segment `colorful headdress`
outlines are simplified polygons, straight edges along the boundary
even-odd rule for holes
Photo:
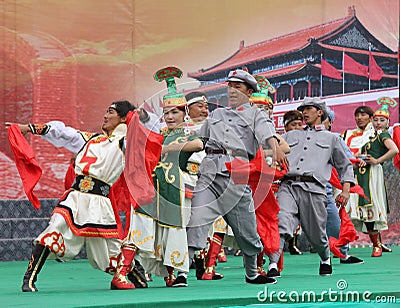
[[[260,91],[259,92],[255,92],[251,95],[250,99],[254,104],[267,105],[273,105],[273,101],[269,95],[267,94],[271,93],[272,94],[276,92],[275,88],[271,85],[269,81],[263,76],[255,75],[257,76],[254,76],[260,89]]]
[[[168,94],[163,96],[163,108],[168,107],[182,107],[187,105],[187,102],[183,93],[178,93],[176,87],[175,78],[182,78],[182,71],[175,67],[167,67],[157,71],[153,76],[156,81],[161,82],[165,80],[167,84]]]
[[[394,107],[397,105],[397,102],[393,99],[389,97],[380,97],[382,98],[378,98],[377,103],[382,106],[381,108],[375,111],[373,117],[380,116],[382,116],[388,119],[390,119],[390,114],[388,110],[389,106]]]

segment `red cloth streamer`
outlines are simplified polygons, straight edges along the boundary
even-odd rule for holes
[[[339,215],[341,219],[341,225],[339,234],[339,238],[330,237],[329,240],[330,249],[334,255],[340,258],[345,258],[345,254],[344,256],[341,252],[339,248],[359,238],[354,226],[349,217],[344,207],[341,207],[339,211]]]
[[[400,151],[400,125],[395,125],[393,129],[393,136],[392,138],[395,143],[399,149]],[[394,157],[393,162],[395,167],[399,170],[400,170],[400,153],[399,153]]]
[[[282,272],[284,268],[284,253],[282,250],[282,254],[281,252],[280,258],[277,265],[279,273],[280,272]]]
[[[265,160],[262,148],[257,151],[255,158],[249,162],[236,158],[230,162],[226,163],[227,168],[230,173],[235,184],[246,184],[250,185],[253,193],[254,204],[256,209],[259,207],[264,200],[266,196],[266,192],[269,191],[275,175],[276,169],[268,166]]]
[[[64,177],[64,186],[65,190],[68,190],[72,185],[76,176],[75,169],[74,171],[75,165],[75,163],[73,159],[70,163],[68,168]]]
[[[337,170],[333,167],[332,166],[332,171],[330,180],[329,181],[330,184],[334,187],[341,190],[343,189],[342,185],[340,182]],[[367,200],[369,200],[369,199],[365,194],[363,188],[357,184],[350,188],[350,192],[353,193],[355,193],[361,196]]]
[[[33,191],[40,178],[42,174],[42,170],[35,158],[34,152],[30,147],[27,141],[22,134],[18,124],[12,124],[8,129],[8,138],[10,143],[11,149],[14,155],[14,160],[16,164],[17,169],[19,173],[23,184],[24,190],[29,200],[36,209],[40,209],[40,202],[36,195],[35,195]]]
[[[226,163],[227,168],[230,173],[235,184],[247,184],[251,187],[256,211],[257,229],[264,246],[264,252],[268,255],[279,251],[280,238],[278,226],[278,220],[277,215],[280,209],[271,188],[272,181],[282,177],[286,171],[282,170],[277,170],[268,166],[265,160],[262,148],[260,148],[257,153],[255,158],[249,162],[236,158],[233,161]]]
[[[263,252],[267,255],[278,252],[280,244],[280,238],[278,224],[278,220],[277,216],[280,209],[273,192],[271,188],[267,195],[259,207],[255,210],[257,223],[257,231],[262,241],[264,247]]]
[[[152,178],[152,173],[160,158],[162,150],[162,144],[164,137],[160,134],[151,131],[144,127],[139,121],[139,117],[136,111],[128,116],[129,122],[126,138],[125,167],[124,172],[125,180],[131,196],[132,205],[136,208],[148,204],[152,203],[152,199],[155,197],[154,186]]]
[[[124,239],[127,235],[129,231],[130,226],[130,222],[131,204],[132,202],[128,187],[125,180],[124,173],[122,173],[118,180],[114,183],[110,190],[109,198],[111,202],[115,216],[118,228],[118,232],[121,239]],[[120,217],[120,212],[125,212],[125,222],[124,231],[122,231],[122,225]],[[135,202],[132,205],[135,206]]]
[[[153,181],[151,175],[161,156],[163,136],[146,129],[139,121],[139,117],[137,112],[129,112],[126,121],[128,128],[126,138],[125,167],[124,171],[116,182],[111,186],[109,197],[112,204],[118,227],[120,238],[125,238],[129,232],[130,222],[131,206],[135,209],[143,205],[150,204],[155,196]],[[122,226],[119,214],[124,211],[126,217],[124,231],[122,232]]]
[[[139,117],[137,112],[129,112],[126,121],[128,128],[126,139],[125,168],[119,179],[114,184],[111,188],[109,197],[111,201],[117,222],[119,234],[121,238],[125,238],[129,232],[130,222],[131,206],[135,209],[146,204],[150,204],[155,196],[152,173],[161,156],[162,144],[164,137],[145,128],[139,121]],[[124,230],[123,233],[121,229],[122,224],[119,216],[120,212],[124,212],[126,217]]]

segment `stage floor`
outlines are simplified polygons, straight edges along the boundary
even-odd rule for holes
[[[21,293],[21,281],[28,262],[0,262],[0,271],[2,278],[0,282],[0,307],[135,307],[217,307],[262,306],[273,303],[293,307],[324,307],[328,305],[338,307],[346,306],[371,307],[385,307],[400,306],[400,247],[393,247],[393,253],[386,253],[380,258],[370,258],[371,248],[353,248],[350,253],[365,260],[365,264],[351,265],[339,264],[339,259],[333,259],[333,275],[324,277],[318,276],[318,255],[307,253],[300,256],[292,256],[285,252],[285,269],[275,285],[250,285],[245,283],[242,257],[228,256],[228,262],[218,264],[217,271],[225,275],[224,279],[217,281],[197,281],[192,270],[189,275],[188,288],[166,288],[162,277],[153,277],[154,281],[149,283],[149,288],[119,291],[110,291],[111,276],[91,268],[87,260],[76,260],[63,263],[48,259],[36,283],[39,293]]]

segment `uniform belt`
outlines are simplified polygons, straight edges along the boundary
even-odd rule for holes
[[[71,187],[71,188],[81,192],[86,193],[95,194],[107,197],[109,194],[110,189],[110,185],[100,180],[87,175],[78,175],[75,179]]]
[[[285,181],[289,180],[299,182],[317,182],[317,180],[311,176],[284,176],[281,180],[281,181]]]
[[[227,155],[227,151],[225,149],[221,150],[216,150],[206,149],[206,154],[222,154]]]
[[[245,151],[241,150],[235,150],[217,149],[206,149],[206,154],[220,154],[232,156],[247,157],[251,156]]]

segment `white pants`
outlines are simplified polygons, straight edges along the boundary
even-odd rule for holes
[[[63,260],[71,260],[80,252],[85,244],[88,259],[92,267],[106,272],[112,274],[114,273],[117,265],[118,259],[121,249],[121,245],[122,241],[116,238],[84,237],[74,235],[62,215],[53,212],[48,226],[33,242],[41,244],[49,248],[54,255]]]

